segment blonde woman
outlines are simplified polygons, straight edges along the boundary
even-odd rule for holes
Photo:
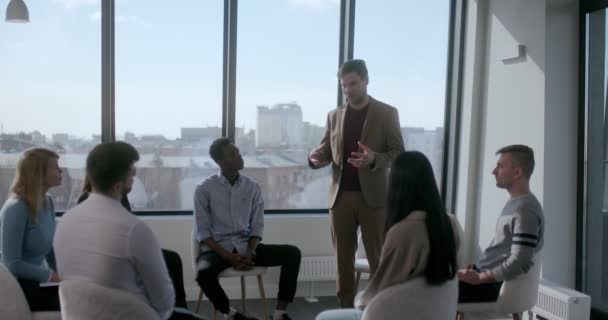
[[[17,278],[32,311],[59,310],[58,286],[47,286],[41,287],[39,283],[60,281],[57,271],[52,244],[55,231],[55,215],[53,199],[47,193],[50,188],[61,185],[62,171],[58,164],[59,157],[57,153],[43,148],[33,148],[25,151],[18,162],[16,175],[11,187],[11,194],[0,210],[0,256],[2,264]],[[46,267],[42,262],[46,260]]]

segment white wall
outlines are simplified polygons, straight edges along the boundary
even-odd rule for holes
[[[542,203],[543,187],[544,130],[545,98],[544,68],[545,62],[545,1],[529,1],[525,0],[507,1],[489,1],[489,10],[487,41],[486,80],[485,114],[481,171],[481,188],[480,225],[479,242],[483,248],[489,244],[495,232],[493,227],[508,196],[506,191],[495,187],[495,180],[491,173],[496,163],[495,152],[501,147],[511,144],[525,144],[535,150],[536,172],[531,179],[531,188]],[[517,46],[526,45],[527,55],[523,60],[505,64],[503,59],[512,57]]]
[[[491,172],[496,162],[495,152],[501,147],[511,144],[527,144],[535,150],[536,166],[531,182],[531,188],[545,208],[546,226],[545,249],[543,253],[544,277],[570,286],[574,285],[575,231],[574,216],[576,164],[576,134],[577,58],[576,53],[577,25],[571,18],[577,14],[575,8],[560,9],[558,15],[552,1],[537,0],[485,1],[469,1],[465,55],[463,94],[463,114],[457,200],[457,213],[464,222],[469,259],[476,257],[475,246],[487,247],[495,232],[495,223],[508,196],[507,191],[496,188]],[[517,45],[524,45],[526,49],[525,58],[505,60],[517,56]],[[556,57],[555,52],[561,50],[566,52]]]
[[[302,252],[302,256],[333,256],[328,215],[295,215],[266,215],[265,220],[264,243],[291,244],[298,246]],[[195,281],[195,276],[193,271],[190,247],[190,236],[193,224],[192,217],[145,217],[144,219],[151,228],[159,240],[161,247],[173,250],[179,253],[182,258],[184,270],[184,279],[188,300],[195,300],[198,295],[198,286]],[[278,290],[278,268],[273,268],[264,279],[267,297],[275,298]],[[314,291],[317,296],[328,296],[335,295],[335,282],[315,283]],[[229,297],[234,298],[240,297],[240,283],[235,279],[227,279],[221,281]],[[253,278],[247,285],[247,297],[259,297],[257,285]],[[309,283],[299,282],[297,296],[305,296],[309,294]]]

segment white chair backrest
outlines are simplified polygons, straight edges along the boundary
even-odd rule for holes
[[[159,319],[158,313],[145,301],[139,297],[129,292],[122,290],[101,286],[85,279],[70,279],[61,281],[59,290],[62,320],[117,320],[140,319]]]
[[[373,298],[366,307],[361,320],[397,320],[408,319],[425,320],[454,319],[457,310],[458,282],[456,278],[446,282],[439,286],[431,286],[427,284],[425,277],[418,277],[404,283],[393,286],[383,290]]]
[[[506,281],[502,285],[498,300],[497,312],[512,313],[513,310],[530,310],[537,302],[541,271],[542,269],[541,256],[538,252],[533,259],[533,266],[528,272],[519,276],[512,280]]]
[[[361,232],[361,231],[360,227],[357,231],[358,237],[358,245],[355,257],[357,258],[355,259],[367,259],[367,257],[364,245],[363,244]]]
[[[32,320],[32,315],[29,306],[21,288],[14,276],[1,264],[0,265],[0,319],[23,320]]]

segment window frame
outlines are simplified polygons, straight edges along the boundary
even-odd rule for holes
[[[590,132],[589,125],[589,110],[587,107],[587,82],[589,75],[587,71],[588,55],[587,45],[588,37],[587,29],[588,15],[600,10],[608,10],[608,0],[582,0],[579,4],[579,65],[578,72],[579,76],[578,97],[578,120],[577,167],[577,183],[576,188],[577,192],[576,207],[576,252],[575,275],[575,289],[582,292],[586,292],[586,267],[587,259],[585,251],[587,246],[587,223],[586,219],[589,194],[588,185],[589,168],[587,166],[586,159],[590,151],[590,145],[589,136]],[[606,318],[608,314],[593,306],[591,306],[591,318]]]
[[[457,179],[456,173],[458,154],[460,124],[462,68],[463,63],[465,10],[466,0],[450,0],[450,9],[448,36],[448,48],[446,66],[446,84],[444,118],[444,135],[442,180],[441,195],[446,209],[451,212],[455,208]],[[101,142],[116,141],[115,107],[115,0],[103,0],[102,4],[101,35],[102,40],[101,53],[102,84],[101,85],[102,97]],[[238,6],[238,0],[224,0],[223,39],[222,104],[222,135],[234,141],[236,132],[235,123],[236,74]],[[336,68],[344,62],[353,58],[355,30],[355,20],[356,0],[340,0],[339,40],[340,43]],[[311,208],[307,209],[267,209],[264,214],[321,214],[328,213],[328,208]],[[168,216],[191,215],[193,210],[162,210],[158,211],[134,211],[139,216]],[[344,97],[338,80],[336,79],[338,105],[343,103]]]

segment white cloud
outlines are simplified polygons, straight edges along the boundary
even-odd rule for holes
[[[99,4],[99,0],[52,0],[56,3],[62,4],[65,8],[69,9],[82,7],[87,6],[94,6],[92,5],[98,6]]]
[[[291,6],[303,8],[322,9],[330,8],[332,7],[339,6],[339,0],[288,0],[288,2]]]

